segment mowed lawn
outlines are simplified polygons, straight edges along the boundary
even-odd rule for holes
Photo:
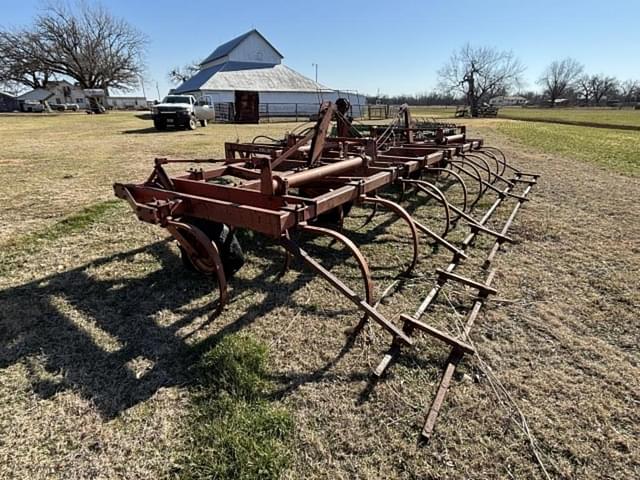
[[[511,107],[501,107],[499,110],[499,117],[528,120],[568,122],[577,122],[590,123],[602,125],[621,126],[628,126],[640,128],[640,110],[636,110],[629,108],[620,109],[612,108],[581,108],[533,108]]]
[[[141,113],[113,112],[106,115],[92,115],[70,113],[57,115],[0,115],[0,135],[5,141],[0,153],[0,196],[6,201],[0,240],[0,244],[21,234],[34,231],[96,202],[113,199],[112,184],[117,181],[142,181],[149,173],[155,157],[191,158],[215,158],[224,155],[224,141],[250,141],[258,134],[279,136],[297,125],[287,123],[237,127],[230,125],[217,125],[211,128],[199,128],[194,132],[181,130],[158,132],[152,127],[152,121],[141,118]]]
[[[614,128],[598,128],[579,126],[537,122],[505,121],[494,122],[496,130],[517,142],[543,152],[577,159],[599,165],[624,174],[636,176],[640,176],[640,131],[622,130]]]
[[[259,133],[278,137],[300,124],[214,125],[194,131],[157,132],[134,112],[102,115],[0,115],[0,194],[5,202],[0,225],[0,479],[153,478],[545,478],[535,451],[553,479],[637,478],[640,473],[639,323],[640,228],[636,209],[640,182],[634,149],[639,133],[498,119],[468,120],[470,134],[502,148],[513,165],[543,174],[508,233],[517,243],[505,244],[495,263],[498,294],[483,308],[470,337],[479,355],[465,357],[454,377],[431,443],[418,443],[418,436],[449,351],[443,344],[422,336],[379,383],[370,373],[390,344],[388,335],[371,325],[354,339],[346,335],[362,316],[319,277],[297,265],[281,277],[283,251],[274,241],[244,232],[239,235],[248,261],[230,283],[231,302],[219,317],[209,318],[217,297],[215,283],[183,269],[176,246],[163,229],[137,221],[126,203],[113,198],[112,182],[145,180],[155,157],[208,158],[222,155],[224,141],[249,141]],[[361,225],[372,210],[355,206],[345,222],[345,234],[358,244],[369,261],[378,297],[390,283],[400,285],[378,308],[393,321],[416,308],[433,285],[435,268],[447,266],[449,254],[423,243],[416,277],[398,277],[411,256],[406,225],[382,210],[364,230]],[[451,283],[425,321],[454,335],[475,293]],[[361,287],[358,267],[343,250],[327,241],[300,238],[310,252],[353,288]],[[481,280],[485,274],[479,267],[492,242],[482,235],[459,273]],[[422,223],[437,228],[440,209],[407,196],[403,203]],[[514,205],[508,201],[489,226],[499,231]],[[450,237],[455,243],[469,230],[460,224]],[[472,214],[479,216],[496,197],[487,197]],[[521,414],[527,421],[528,434],[521,427]]]

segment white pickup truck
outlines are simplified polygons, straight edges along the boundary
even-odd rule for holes
[[[194,96],[190,95],[167,95],[162,102],[153,106],[151,111],[155,129],[163,130],[171,126],[184,128],[194,130],[199,122],[201,126],[205,127],[209,121],[214,119],[214,109],[210,107],[204,102],[198,102]]]

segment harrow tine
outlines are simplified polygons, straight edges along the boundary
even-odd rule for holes
[[[448,163],[451,167],[455,167],[459,171],[467,175],[472,178],[478,182],[478,191],[473,202],[470,202],[467,211],[470,211],[478,202],[482,196],[485,192],[487,188],[483,183],[483,181],[479,171],[473,164],[462,162],[464,161],[449,159]],[[473,172],[471,172],[465,167],[470,167]]]
[[[441,274],[437,278],[435,284],[420,305],[413,316],[414,319],[419,320],[428,309],[444,285],[447,281],[447,277]],[[377,377],[381,377],[389,366],[393,363],[402,350],[397,342],[393,342],[378,365],[372,373]],[[506,196],[499,196],[476,224],[484,226],[493,215]],[[470,246],[478,233],[478,231],[473,229],[462,242],[461,250],[464,251]],[[459,265],[460,259],[455,256],[444,271],[451,274]],[[410,323],[404,323],[403,330],[409,337],[413,332],[413,328]],[[504,192],[507,193],[514,187],[506,186]],[[516,174],[517,179],[520,174]]]
[[[450,169],[437,167],[429,167],[425,172],[443,172],[448,175],[452,175],[456,180],[462,186],[463,194],[463,203],[462,210],[465,211],[467,210],[468,202],[468,194],[467,187],[465,183],[460,174]],[[419,179],[422,180],[422,178]]]
[[[398,204],[392,201],[378,197],[361,196],[361,202],[368,203],[379,204],[395,212],[400,218],[406,222],[409,227],[411,233],[413,250],[412,261],[403,274],[409,276],[416,266],[418,261],[419,242],[417,230],[414,220],[406,210]]]
[[[423,429],[421,435],[425,440],[429,440],[432,434],[438,415],[457,365],[463,358],[465,352],[461,349],[454,346],[450,353],[435,396],[428,411]],[[467,339],[477,316],[487,297],[481,293],[476,299],[468,315],[462,331],[462,338]],[[495,270],[491,270],[484,284],[486,287],[490,287],[495,275]]]
[[[505,178],[501,175],[490,170],[489,171],[490,175],[495,179],[489,183],[494,184],[499,180],[508,185],[511,185],[513,182],[510,180]],[[481,157],[477,155],[474,153],[470,154],[465,154],[466,159],[467,158],[475,158],[484,162],[488,165],[488,162]]]
[[[413,345],[413,341],[400,329],[387,319],[372,306],[361,298],[351,289],[313,258],[295,243],[286,237],[281,237],[280,241],[284,248],[300,259],[324,278],[360,309],[394,337],[394,342],[400,342],[407,345]]]
[[[415,184],[419,190],[433,198],[442,204],[445,211],[445,228],[442,237],[446,236],[450,229],[451,222],[451,215],[450,210],[453,210],[460,215],[461,211],[463,215],[467,215],[455,206],[449,204],[443,192],[434,185],[424,180],[400,179],[404,183]]]
[[[495,242],[490,252],[483,265],[483,268],[488,268],[499,250],[506,237],[506,234],[512,223],[518,211],[526,199],[528,194],[534,185],[528,184],[523,193],[514,207],[501,232],[500,233],[503,238],[497,237]]]
[[[316,226],[314,225],[304,224],[299,227],[302,231],[319,236],[324,235],[331,237],[332,241],[336,241],[342,243],[350,252],[356,261],[362,274],[365,290],[365,301],[371,305],[373,301],[374,291],[370,270],[367,261],[361,252],[352,241],[342,234],[334,230],[328,228]]]

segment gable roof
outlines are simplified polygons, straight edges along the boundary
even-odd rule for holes
[[[280,57],[284,58],[282,54],[255,28],[219,46],[204,60],[199,64],[202,65],[214,61],[228,55],[240,44],[247,38],[254,33],[258,34]]]
[[[201,90],[224,90],[231,91],[236,90],[298,92],[302,91],[313,92],[331,92],[332,90],[298,73],[284,65],[258,64],[246,62],[226,62],[202,70],[174,90],[175,93],[183,93]]]
[[[45,89],[38,88],[30,91],[23,94],[18,97],[19,100],[28,101],[44,101],[48,99],[55,94]]]

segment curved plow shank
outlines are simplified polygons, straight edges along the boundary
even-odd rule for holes
[[[287,251],[299,258],[310,267],[324,278],[368,316],[391,334],[394,338],[394,342],[400,342],[407,345],[413,345],[413,341],[399,328],[387,319],[381,314],[371,305],[360,297],[352,290],[340,280],[291,240],[283,236],[280,238],[280,242]]]
[[[498,173],[494,172],[489,169],[490,176],[493,177],[493,180],[489,182],[493,186],[498,180],[509,186],[513,186],[513,182],[510,180],[505,178]],[[475,152],[470,154],[469,153],[465,154],[465,158],[474,158],[483,162],[488,166],[488,162],[482,157]],[[499,168],[499,166],[496,162],[496,167]]]
[[[507,162],[505,154],[499,148],[490,146],[483,146],[481,151],[490,152],[497,157],[501,157],[499,161],[501,165],[501,169],[499,173],[500,175],[504,176],[505,173],[508,166],[508,162]]]
[[[400,205],[392,201],[378,197],[371,197],[365,196],[360,198],[363,203],[369,203],[378,204],[391,210],[397,214],[402,219],[406,222],[410,230],[412,239],[413,253],[411,262],[408,268],[405,270],[404,275],[410,275],[416,266],[418,261],[419,240],[416,226],[410,214]]]
[[[167,223],[166,228],[179,243],[185,251],[193,265],[200,271],[209,275],[216,273],[220,296],[218,306],[213,315],[219,314],[227,303],[229,299],[225,274],[218,248],[214,242],[198,228],[190,224],[169,220]]]
[[[435,199],[442,204],[445,212],[445,227],[441,236],[445,237],[450,230],[451,222],[451,209],[455,209],[456,213],[460,213],[461,211],[455,207],[449,204],[443,192],[433,184],[423,180],[401,179],[402,182],[416,185],[420,191]]]
[[[482,170],[486,172],[487,178],[482,180],[485,185],[492,184],[492,180],[493,173],[488,163],[484,158],[475,156],[474,154],[464,153],[460,155],[465,163],[474,165],[477,168]]]
[[[473,201],[468,204],[468,209],[465,211],[470,211],[478,202],[482,196],[485,192],[487,188],[483,183],[483,181],[479,171],[473,164],[467,163],[461,160],[455,160],[451,159],[447,161],[448,165],[454,168],[475,180],[478,184],[478,190]],[[471,170],[470,172],[469,167]]]
[[[502,175],[502,170],[504,167],[498,157],[489,151],[483,150],[475,150],[474,153],[477,154],[483,155],[487,157],[495,162],[496,168],[495,172],[499,178],[503,178]]]
[[[358,264],[364,282],[365,292],[365,299],[367,303],[372,304],[374,296],[373,287],[373,282],[368,264],[364,256],[354,243],[344,235],[336,231],[324,227],[320,227],[306,224],[300,227],[301,230],[315,235],[325,235],[331,237],[332,239],[341,243],[348,249]]]
[[[359,226],[356,230],[359,230],[363,228],[371,222],[377,213],[378,208],[378,204],[374,202],[372,211],[367,217],[363,223],[363,224]]]
[[[429,167],[426,171],[427,173],[432,172],[441,172],[447,175],[452,175],[459,184],[461,185],[463,193],[463,201],[462,210],[467,212],[468,202],[468,192],[467,187],[460,174],[450,169],[437,167]]]
[[[285,256],[284,260],[283,265],[278,275],[278,278],[282,278],[287,272],[290,268],[292,260],[292,255],[288,252],[290,251],[285,250]],[[290,239],[290,236],[288,231],[286,231],[282,234],[288,239]]]

